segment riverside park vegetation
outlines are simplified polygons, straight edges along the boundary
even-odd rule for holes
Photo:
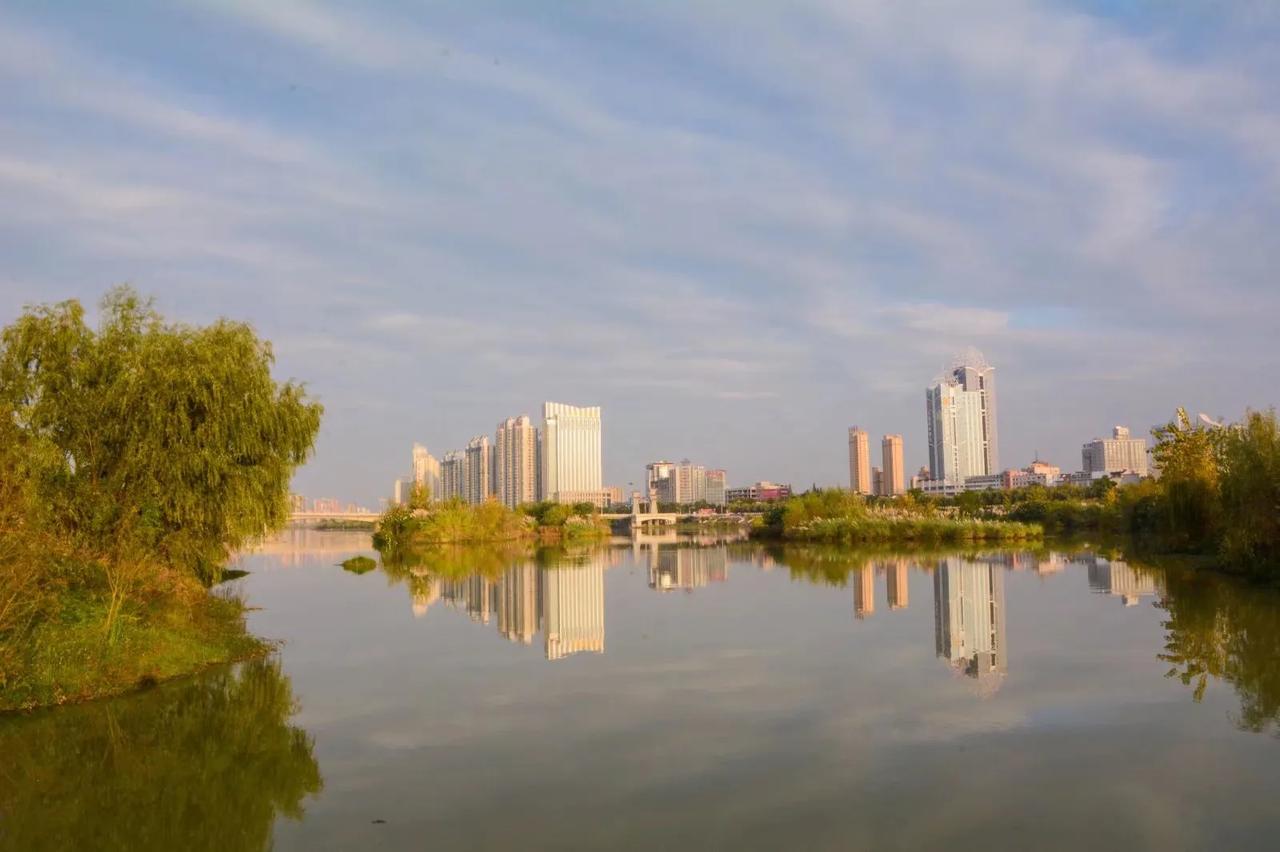
[[[310,454],[323,412],[299,384],[272,379],[273,351],[248,325],[225,320],[199,327],[168,322],[132,290],[120,287],[103,298],[97,328],[88,325],[83,306],[75,301],[32,307],[0,333],[0,711],[70,702],[113,694],[194,671],[211,664],[257,656],[267,647],[246,633],[241,602],[213,591],[232,552],[288,520],[287,489],[293,472]]]
[[[1275,411],[1249,412],[1238,422],[1220,427],[1194,423],[1181,408],[1171,422],[1153,429],[1153,456],[1160,476],[1119,487],[1106,478],[1087,486],[1032,487],[1010,491],[971,492],[941,501],[912,494],[907,502],[922,512],[948,511],[963,519],[1004,519],[1039,524],[1052,533],[1070,534],[1084,532],[1126,536],[1136,548],[1150,555],[1177,554],[1192,556],[1199,565],[1270,580],[1280,580],[1280,432]]]

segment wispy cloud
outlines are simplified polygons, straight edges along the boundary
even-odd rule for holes
[[[1257,397],[1279,366],[1269,327],[1280,306],[1277,287],[1280,96],[1273,85],[1275,21],[1222,13],[1211,34],[1151,9],[1137,25],[1050,4],[1009,2],[954,5],[806,3],[785,10],[764,4],[485,9],[238,0],[105,15],[47,8],[0,13],[0,243],[7,262],[1,320],[30,300],[95,295],[109,284],[130,279],[185,319],[243,315],[276,340],[282,370],[305,378],[331,405],[324,446],[302,486],[364,496],[403,467],[402,448],[416,438],[444,447],[550,396],[601,403],[609,414],[607,476],[620,481],[665,445],[729,468],[733,478],[842,479],[841,430],[851,420],[907,435],[909,462],[923,457],[919,392],[954,348],[980,344],[1001,370],[1004,458],[1016,460],[1039,448],[1066,462],[1101,424],[1128,421],[1139,430],[1181,402],[1223,412],[1275,401]]]

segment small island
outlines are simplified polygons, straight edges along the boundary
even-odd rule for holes
[[[378,520],[373,537],[374,547],[387,558],[401,560],[407,554],[426,548],[444,545],[517,545],[529,547],[604,539],[610,535],[610,528],[594,504],[587,502],[565,504],[546,501],[521,505],[513,509],[493,499],[472,505],[460,499],[434,500],[424,486],[416,486],[406,504],[390,506]]]

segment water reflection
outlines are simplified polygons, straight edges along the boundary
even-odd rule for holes
[[[689,592],[712,584],[725,582],[728,578],[729,559],[727,547],[721,545],[694,547],[646,547],[650,588],[660,591],[682,590]]]
[[[1166,589],[1158,604],[1168,615],[1163,625],[1167,632],[1161,660],[1171,665],[1167,674],[1193,689],[1193,700],[1200,702],[1213,681],[1224,681],[1233,687],[1241,705],[1235,723],[1242,729],[1257,732],[1271,730],[1280,736],[1280,593],[1196,572],[1170,571],[1166,577]]]
[[[1004,566],[992,561],[969,561],[951,557],[938,562],[933,571],[935,626],[935,649],[938,657],[946,659],[958,671],[976,680],[982,693],[988,695],[998,690],[1008,671]]]
[[[0,720],[0,850],[263,850],[271,847],[272,827],[278,815],[300,820],[304,798],[321,790],[322,782],[310,735],[287,723],[295,708],[292,691],[277,662],[264,660],[218,670],[197,678],[163,686],[139,695]]]
[[[1125,607],[1137,606],[1143,596],[1158,596],[1161,591],[1159,574],[1155,570],[1137,568],[1124,561],[1091,554],[1085,557],[1088,565],[1088,579],[1091,589],[1100,593],[1120,597]]]
[[[1212,680],[1223,680],[1235,686],[1242,700],[1240,726],[1252,730],[1265,729],[1280,718],[1280,595],[1201,575],[1170,574],[1107,554],[1093,552],[997,551],[914,555],[865,553],[839,548],[768,548],[710,537],[703,544],[673,536],[640,538],[628,547],[602,547],[570,554],[554,550],[537,554],[474,550],[436,552],[419,556],[413,568],[386,566],[387,573],[410,586],[414,616],[423,617],[436,605],[461,612],[480,625],[493,625],[499,635],[517,644],[532,645],[540,638],[546,660],[556,660],[582,653],[605,652],[605,572],[628,556],[646,571],[648,588],[660,592],[696,590],[728,582],[733,564],[751,564],[766,572],[784,564],[795,581],[852,587],[854,620],[863,621],[875,617],[881,577],[888,613],[909,609],[911,571],[930,574],[933,596],[934,653],[954,671],[976,683],[978,696],[994,696],[1009,676],[1010,643],[1005,583],[1008,572],[1032,571],[1044,578],[1079,577],[1093,593],[1117,598],[1127,608],[1149,599],[1166,612],[1166,651],[1160,658],[1173,666],[1170,674],[1193,687],[1193,697],[1200,701]]]
[[[466,613],[473,621],[486,625],[493,623],[501,637],[529,646],[541,632],[546,660],[556,660],[580,653],[604,653],[604,570],[617,561],[608,550],[596,550],[574,556],[541,554],[533,558],[518,556],[515,564],[497,571],[484,569],[470,575],[458,570],[457,564],[488,565],[496,558],[500,564],[510,564],[499,555],[477,551],[417,554],[414,568],[388,567],[390,575],[406,580],[410,588],[414,616],[423,618],[435,603]]]

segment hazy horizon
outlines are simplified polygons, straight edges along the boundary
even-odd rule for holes
[[[731,487],[766,478],[795,485],[847,485],[847,427],[867,428],[875,462],[881,434],[902,433],[907,476],[926,461],[924,390],[957,352],[973,345],[997,368],[1001,466],[1022,467],[1036,455],[1075,471],[1082,443],[1124,424],[1140,435],[1182,407],[1230,418],[1276,404],[1280,186],[1280,6],[996,2],[958,5],[704,2],[687,5],[447,3],[427,9],[380,1],[355,9],[317,3],[189,2],[72,7],[19,1],[0,12],[1,325],[30,303],[77,298],[92,306],[110,286],[128,281],[177,321],[246,320],[274,344],[280,377],[303,379],[327,410],[315,457],[297,476],[297,491],[373,505],[408,468],[415,440],[439,457],[512,415],[538,417],[544,400],[602,406],[605,483],[626,488],[652,459],[688,459],[727,471]]]

